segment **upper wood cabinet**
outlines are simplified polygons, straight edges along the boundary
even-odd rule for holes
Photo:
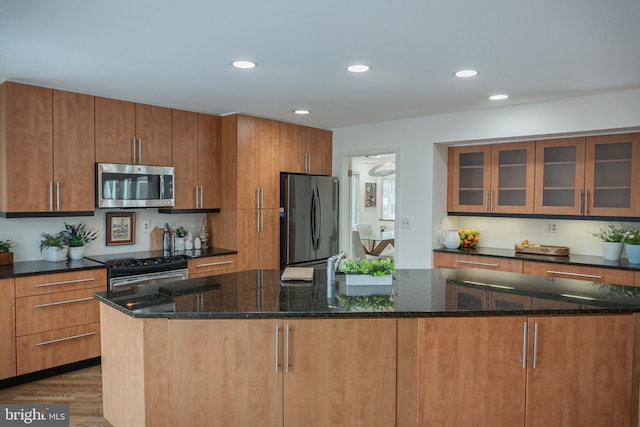
[[[175,189],[176,199],[174,209],[211,209],[220,208],[221,202],[220,185],[221,170],[220,165],[220,117],[179,110],[172,110],[171,137],[171,157],[175,175]]]
[[[281,122],[280,125],[280,145],[281,147],[279,161],[280,165],[280,170],[284,172],[324,175],[330,176],[332,173],[332,133],[331,131],[304,126]]]
[[[52,213],[65,212],[76,213],[93,212],[95,204],[94,191],[94,133],[93,129],[94,98],[90,96],[9,82],[5,82],[0,88],[2,101],[2,135],[0,139],[1,162],[0,179],[0,211],[12,214],[27,213]],[[29,197],[22,196],[29,193]]]
[[[457,147],[449,148],[448,169],[448,180],[449,184],[448,199],[448,210],[454,212],[503,213],[533,213],[534,195],[532,188],[534,177],[535,146],[533,142]]]
[[[171,164],[171,109],[163,107],[132,103],[125,101],[106,98],[95,97],[95,126],[96,162],[157,165],[163,166]]]

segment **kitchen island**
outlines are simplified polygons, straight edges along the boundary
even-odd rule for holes
[[[315,270],[313,283],[281,283],[278,270],[258,270],[141,287],[128,293],[97,293],[101,308],[104,415],[114,425],[310,426],[545,425],[637,425],[639,372],[638,368],[640,292],[637,288],[573,280],[476,270],[399,270],[391,286],[347,287],[341,274],[327,287],[325,270]]]

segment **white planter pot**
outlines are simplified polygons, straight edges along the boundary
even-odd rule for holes
[[[68,251],[68,246],[61,247],[63,248],[57,247],[48,247],[44,248],[42,252],[46,261],[50,261],[54,262],[65,261],[67,257]]]
[[[602,242],[602,247],[605,260],[611,260],[616,261],[620,259],[624,246],[622,242]]]
[[[69,247],[69,249],[68,254],[70,259],[75,260],[83,259],[85,251],[86,247],[82,246],[78,247]]]
[[[364,275],[350,274],[346,274],[346,283],[348,286],[357,285],[382,286],[380,285],[392,285],[393,275],[378,276]]]
[[[177,251],[181,251],[185,250],[185,238],[183,237],[176,237],[175,240],[175,248],[173,248]]]

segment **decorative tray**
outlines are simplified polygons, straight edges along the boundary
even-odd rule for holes
[[[524,245],[515,244],[515,252],[541,255],[560,256],[569,256],[570,251],[569,247],[562,246],[542,245],[537,246],[531,245]]]

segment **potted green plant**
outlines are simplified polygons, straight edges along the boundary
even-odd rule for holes
[[[347,285],[392,285],[393,275],[396,271],[394,261],[389,259],[384,259],[362,260],[358,262],[349,259],[344,263],[341,271],[346,275],[346,281]]]
[[[640,229],[632,228],[625,233],[623,241],[625,245],[625,249],[626,253],[629,263],[636,264],[640,264]]]
[[[85,223],[75,224],[69,224],[65,223],[65,228],[69,250],[69,259],[82,259],[86,248],[86,245],[97,238],[98,232],[87,227]]]
[[[619,260],[623,249],[623,242],[625,234],[631,228],[622,224],[618,226],[610,222],[606,228],[599,227],[598,231],[589,233],[601,240],[605,260],[612,260],[616,261]]]
[[[41,239],[40,248],[41,252],[44,256],[45,260],[50,261],[62,261],[66,259],[68,251],[67,236],[66,231],[61,231],[54,235],[47,233],[41,233],[42,241]]]
[[[0,240],[0,265],[8,265],[13,264],[13,253],[11,252],[12,242],[11,240]]]
[[[185,248],[185,239],[188,234],[188,230],[183,226],[182,225],[178,225],[174,230],[175,234],[175,250],[184,250]]]

